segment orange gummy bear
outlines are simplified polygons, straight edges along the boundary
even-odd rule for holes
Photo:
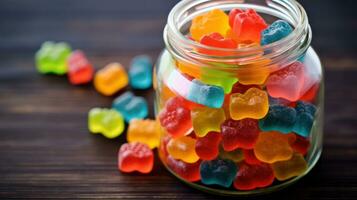
[[[129,81],[128,76],[124,68],[121,64],[117,63],[110,63],[102,69],[98,71],[95,75],[94,81],[94,85],[97,91],[104,95],[108,96],[112,95],[121,89],[127,86]]]
[[[140,142],[146,144],[152,149],[156,147],[158,147],[160,140],[160,128],[158,122],[154,120],[148,120],[150,119],[145,120],[139,119],[134,119],[130,121],[127,133],[127,141],[131,143],[134,142]]]
[[[211,33],[215,32],[219,33],[224,36],[225,36],[230,27],[229,24],[229,18],[227,14],[223,11],[219,9],[214,9],[202,15],[196,17],[192,20],[192,24],[190,28],[190,32],[193,39],[197,41],[201,41],[199,40],[205,35],[211,34]]]
[[[275,175],[278,180],[283,181],[293,177],[298,176],[305,172],[307,169],[307,164],[304,158],[301,154],[297,153],[295,153],[289,160],[277,162],[272,164],[272,167]]]
[[[195,149],[196,141],[195,139],[188,136],[183,136],[178,138],[173,138],[168,142],[167,146],[167,150],[170,155],[175,159],[179,159],[187,163],[194,163],[198,161],[200,157],[196,154]]]
[[[272,131],[270,132],[262,132],[260,133],[257,141],[254,147],[254,153],[257,158],[261,161],[267,163],[273,163],[279,161],[283,161],[288,160],[292,157],[293,153],[293,150],[290,145],[291,137],[292,134],[282,134],[278,132]]]

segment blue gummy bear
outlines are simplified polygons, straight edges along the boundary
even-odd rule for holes
[[[278,20],[273,23],[266,29],[262,31],[261,36],[261,44],[262,46],[265,45],[275,42],[289,35],[293,30],[289,23],[286,21],[282,20]]]
[[[190,87],[188,94],[186,97],[187,99],[196,103],[204,105],[208,107],[215,108],[221,108],[223,104],[224,100],[224,92],[223,88],[219,87],[220,86],[207,85],[203,83],[196,79],[194,79],[191,86]]]
[[[125,93],[116,98],[113,102],[112,107],[121,113],[127,123],[131,120],[135,118],[140,119],[146,118],[148,115],[148,106],[146,100],[142,97],[140,97],[134,96],[132,92],[125,92]]]
[[[130,84],[133,89],[147,89],[151,87],[152,83],[152,63],[151,58],[145,55],[139,55],[141,56],[136,56],[132,61],[130,66],[129,71]]]
[[[229,188],[234,180],[238,170],[236,165],[233,161],[226,159],[215,159],[217,160],[206,161],[202,161],[200,165],[200,174],[202,183],[208,185],[212,185],[214,184]]]
[[[291,132],[296,121],[296,110],[293,108],[287,106],[279,105],[271,105],[268,114],[263,119],[259,120],[259,126],[261,130],[266,131],[278,131],[284,133],[289,133]]]
[[[314,117],[316,110],[316,106],[310,103],[301,101],[298,101],[296,105],[295,109],[297,113],[297,116],[295,124],[292,129],[295,133],[300,135],[304,137],[308,137],[310,134],[311,129],[314,121]]]

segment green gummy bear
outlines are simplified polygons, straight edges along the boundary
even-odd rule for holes
[[[202,74],[200,80],[205,83],[208,84],[218,86],[223,88],[225,94],[227,94],[231,92],[233,86],[237,81],[238,83],[238,79],[239,78],[233,77],[228,73],[230,72],[226,72],[213,69],[206,68],[202,68]]]
[[[125,126],[123,117],[120,113],[113,109],[98,108],[94,108],[89,111],[88,118],[88,127],[91,132],[95,134],[100,133],[106,137],[107,138],[112,139],[121,135],[124,130]]]
[[[63,42],[57,43],[47,41],[47,42],[43,43],[41,47],[36,53],[35,58],[37,69],[40,73],[44,74],[51,73],[55,74],[60,75],[66,74],[68,69],[67,64],[67,59],[71,52],[71,48],[68,44]]]

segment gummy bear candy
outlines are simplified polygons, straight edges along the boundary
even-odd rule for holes
[[[91,109],[88,115],[88,126],[89,130],[93,133],[101,133],[106,137],[110,139],[114,138],[118,136],[123,132],[124,128],[124,122],[123,118],[120,113],[112,109],[111,109],[92,108],[94,109]]]
[[[36,53],[35,58],[37,70],[42,74],[51,73],[59,75],[62,75],[66,73],[68,69],[67,63],[67,59],[71,52],[71,48],[68,44],[63,42],[57,43],[47,41],[47,42],[43,43],[40,49]]]
[[[261,161],[257,159],[254,153],[254,150],[250,149],[243,149],[244,161],[248,164],[253,165],[260,164],[261,162]]]
[[[176,60],[176,64],[178,71],[179,71],[183,74],[187,74],[195,78],[199,78],[201,73],[200,72],[200,66],[193,64],[194,63],[178,60]]]
[[[256,13],[256,11],[252,9],[248,9],[245,11],[238,9],[234,9],[230,11],[229,17],[229,21],[230,25],[232,28],[230,36],[236,41],[240,43],[249,43],[253,42],[260,43],[261,33],[261,31],[268,27],[264,20],[260,15]]]
[[[260,131],[258,125],[258,121],[253,119],[247,119],[249,118],[241,120],[238,121],[230,119],[226,120],[225,122],[221,124],[222,141],[222,145],[224,149],[224,150],[229,151],[236,150],[234,149],[240,148],[247,149],[251,149],[253,148],[256,141],[257,141],[258,137]]]
[[[298,101],[295,108],[297,114],[296,121],[294,125],[292,130],[296,133],[304,137],[308,137],[310,134],[311,129],[313,124],[315,112],[316,112],[316,106],[310,103],[301,101]]]
[[[221,134],[217,132],[209,132],[205,137],[197,138],[195,149],[196,152],[200,159],[205,160],[211,160],[215,159],[218,155],[219,151],[219,146],[221,139]]]
[[[309,140],[299,135],[296,135],[296,139],[295,140],[291,145],[291,146],[293,149],[295,151],[303,155],[306,155],[307,151],[308,152],[310,145],[310,144]]]
[[[140,142],[135,142],[133,143],[126,143],[121,145],[118,155],[118,169],[123,172],[130,172],[137,171],[143,173],[149,173],[152,171],[154,162],[154,156],[152,151],[146,144],[138,143]]]
[[[122,94],[113,101],[112,107],[118,111],[122,114],[126,122],[130,122],[131,120],[135,118],[140,119],[147,117],[148,113],[148,106],[146,100],[142,97],[138,97],[136,96],[131,92],[128,91]]]
[[[301,96],[300,100],[304,101],[313,102],[315,99],[317,95],[317,93],[319,90],[319,83],[317,83],[315,84],[308,89],[307,92],[305,92],[303,96]]]
[[[88,83],[92,80],[94,72],[94,68],[93,67],[89,62],[83,52],[79,50],[75,50],[77,51],[72,52],[68,59],[67,58],[68,66],[68,77],[70,82],[75,85]]]
[[[200,168],[201,182],[207,185],[212,185],[214,184],[219,185],[225,187],[230,187],[235,177],[237,172],[237,168],[236,164],[232,161],[231,160],[215,159],[217,160],[206,161],[202,161]]]
[[[225,94],[231,93],[233,85],[238,82],[238,78],[234,77],[233,77],[228,73],[226,71],[226,73],[220,70],[211,69],[207,67],[208,68],[202,68],[202,72],[200,80],[204,83],[220,87],[223,89]]]
[[[265,83],[267,79],[270,74],[270,69],[268,68],[274,68],[275,66],[276,65],[272,64],[271,60],[266,58],[264,59],[259,58],[259,61],[256,61],[252,63],[244,65],[239,65],[240,69],[237,70],[237,76],[239,80],[240,83],[244,85],[261,85]]]
[[[165,107],[159,114],[159,119],[162,127],[173,137],[179,137],[191,132],[192,128],[191,115],[190,110],[185,107],[182,99],[178,97],[173,97],[167,101]]]
[[[272,164],[272,167],[275,175],[278,180],[283,181],[302,174],[307,170],[307,164],[304,158],[301,154],[295,153],[289,160],[277,162]]]
[[[192,20],[191,28],[190,26],[190,31],[191,35],[194,40],[199,41],[205,35],[212,34],[210,33],[216,32],[222,34],[220,35],[225,35],[227,32],[229,28],[229,21],[228,17],[223,10],[215,9],[196,17]]]
[[[274,174],[272,169],[270,165],[265,163],[255,164],[254,165],[248,164],[243,162],[239,167],[239,170],[233,184],[236,189],[241,190],[252,190],[256,188],[259,188],[266,187],[272,184],[274,180]]]
[[[270,132],[264,132],[260,133],[257,141],[254,147],[254,152],[256,157],[261,161],[267,163],[273,163],[278,161],[282,161],[290,159],[293,154],[293,151],[289,143],[289,134],[283,134],[276,132],[272,131]]]
[[[231,49],[235,49],[237,48],[237,44],[234,40],[227,38],[227,39],[223,37],[220,33],[215,32],[208,35],[203,36],[200,40],[200,43],[207,46],[221,48]],[[198,49],[199,52],[206,55],[223,56],[229,56],[232,54],[228,51],[213,50],[207,49],[205,49],[201,48],[203,49]]]
[[[130,83],[131,87],[135,89],[145,89],[149,88],[152,84],[152,63],[150,57],[143,55],[133,58],[133,59],[131,63],[129,71]]]
[[[111,63],[106,66],[102,69],[96,72],[94,80],[94,85],[97,91],[104,95],[108,96],[113,95],[113,94],[127,86],[129,81],[128,76],[124,68],[121,64],[117,63]]]
[[[186,181],[193,182],[200,180],[200,166],[201,162],[200,160],[194,163],[187,163],[180,160],[177,160],[173,158],[170,156],[168,156],[167,160],[167,164],[172,171],[173,171]]]
[[[268,112],[269,108],[268,100],[268,96],[266,92],[262,90],[255,88],[251,88],[244,93],[245,94],[236,93],[231,95],[230,100],[230,114],[232,119],[237,120],[243,119],[245,118],[260,119],[264,117]]]
[[[261,130],[266,131],[274,131],[272,130],[278,131],[284,133],[289,133],[291,132],[296,120],[296,113],[295,109],[287,106],[279,105],[271,105],[269,109],[269,111],[266,117],[260,120],[259,121],[259,126]]]
[[[290,101],[295,101],[299,99],[302,95],[304,87],[304,65],[300,62],[294,62],[293,64],[289,65],[278,71],[271,74],[266,83],[267,90],[270,96],[277,98],[282,98],[286,99]]]
[[[146,144],[152,149],[156,147],[158,147],[160,140],[160,130],[157,121],[153,120],[146,120],[134,119],[130,121],[127,133],[127,141],[130,142],[140,142]]]
[[[261,32],[261,44],[262,46],[265,45],[275,42],[284,38],[290,34],[293,30],[289,23],[283,20],[278,20],[273,23],[267,28]]]
[[[186,98],[189,100],[199,104],[205,105],[205,106],[213,108],[218,108],[222,107],[224,99],[224,91],[221,87],[210,85],[203,84],[203,83],[198,80],[194,79],[190,87],[188,94]]]
[[[226,117],[223,109],[203,108],[196,108],[191,111],[191,115],[193,127],[194,131],[198,137],[204,137],[208,132],[213,131],[219,132],[220,130],[220,124],[224,122]]]
[[[221,148],[220,146],[219,151],[219,158],[224,159],[232,160],[232,161],[236,163],[242,161],[244,158],[243,153],[241,149],[236,149],[232,151],[225,151],[222,146]]]
[[[238,82],[233,85],[231,93],[233,94],[234,93],[239,93],[243,94],[248,90],[251,88],[255,88],[262,89],[259,85],[244,85]]]
[[[195,151],[196,140],[188,136],[184,136],[177,138],[173,138],[168,142],[167,146],[167,150],[170,155],[175,159],[179,159],[187,163],[193,163],[198,162],[199,158]]]

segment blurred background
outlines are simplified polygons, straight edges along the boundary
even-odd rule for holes
[[[139,54],[149,54],[155,60],[164,46],[162,35],[168,13],[178,0],[41,0],[0,0],[0,198],[130,198],[167,198],[204,199],[217,198],[194,190],[182,184],[167,172],[157,159],[154,172],[145,176],[120,174],[116,168],[117,151],[124,138],[109,141],[100,136],[90,135],[86,127],[87,113],[91,107],[110,107],[112,99],[100,95],[90,86],[75,87],[70,85],[65,77],[49,76],[42,76],[37,73],[34,66],[34,54],[45,40],[66,41],[75,49],[82,49],[97,69],[111,62],[116,61],[128,66],[131,58]],[[307,11],[313,32],[313,40],[312,45],[320,56],[326,72],[326,107],[324,151],[319,163],[308,176],[287,189],[263,198],[316,199],[357,199],[357,193],[357,104],[357,14],[357,0],[298,0]],[[135,91],[135,94],[144,96],[152,106],[153,98],[153,90]],[[153,117],[153,109],[151,105],[150,116]]]

